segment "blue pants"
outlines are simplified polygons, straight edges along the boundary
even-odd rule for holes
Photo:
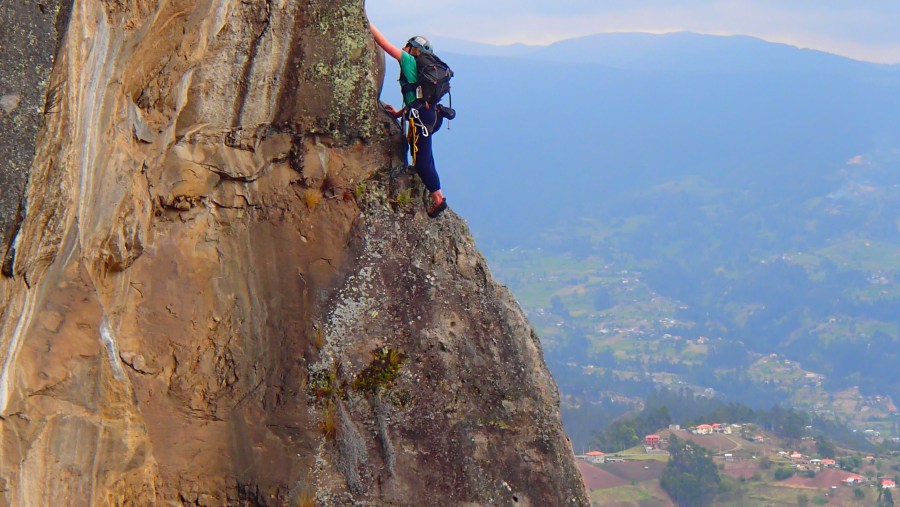
[[[414,127],[409,130],[410,151],[413,156],[414,164],[417,173],[430,193],[441,189],[440,180],[435,165],[432,147],[432,137],[442,126],[443,118],[437,114],[435,105],[427,108],[423,104],[413,103],[409,108],[408,114]]]

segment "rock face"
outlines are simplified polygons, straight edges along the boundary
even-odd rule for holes
[[[494,282],[462,221],[451,212],[435,221],[423,216],[419,181],[408,174],[392,180],[387,174],[397,164],[398,127],[380,111],[381,57],[369,35],[362,1],[208,1],[130,2],[88,0],[73,3],[46,88],[53,91],[53,114],[43,114],[30,169],[25,211],[8,277],[0,280],[0,505],[588,505],[588,501],[560,423],[556,387],[546,368],[537,339],[509,292]]]
[[[48,94],[48,78],[52,68],[62,32],[67,24],[72,1],[47,0],[40,2],[25,0],[4,0],[0,5],[0,58],[3,63],[0,73],[0,135],[0,264],[5,261],[11,238],[20,220],[19,206],[23,196],[29,168],[35,153],[35,140],[44,115],[54,113],[55,93]],[[4,269],[9,272],[8,262]]]

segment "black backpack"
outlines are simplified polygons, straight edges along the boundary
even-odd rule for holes
[[[450,92],[450,81],[454,74],[447,64],[434,54],[422,52],[416,57],[417,71],[417,78],[418,82],[414,84],[404,83],[402,87],[403,92],[414,91],[419,87],[423,90],[420,98],[429,104],[436,104],[446,95]],[[402,77],[400,81],[405,81]]]

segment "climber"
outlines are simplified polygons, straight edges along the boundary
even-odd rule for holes
[[[389,105],[385,105],[385,110],[395,118],[402,118],[409,123],[408,137],[414,166],[417,173],[431,194],[432,204],[427,211],[428,217],[437,218],[447,207],[447,201],[443,195],[432,152],[432,135],[441,128],[444,116],[438,103],[429,103],[422,98],[421,87],[411,86],[418,82],[417,58],[424,53],[431,54],[432,50],[431,44],[425,37],[417,36],[410,38],[401,50],[388,41],[378,29],[370,23],[370,29],[377,44],[388,54],[399,62],[401,70],[400,80],[404,106],[400,111]]]

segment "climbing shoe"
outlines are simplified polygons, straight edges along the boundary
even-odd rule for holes
[[[430,218],[437,218],[443,211],[447,209],[447,203],[445,198],[439,204],[435,205],[428,209],[427,213]]]

